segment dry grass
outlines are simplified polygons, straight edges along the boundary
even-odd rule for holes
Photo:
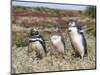
[[[31,53],[29,57],[27,54],[28,49],[27,45],[26,47],[15,47],[13,44],[12,51],[12,73],[26,73],[41,72],[54,71],[71,70],[88,69],[95,69],[96,67],[96,62],[95,64],[96,59],[95,54],[96,56],[95,50],[96,52],[95,47],[95,37],[89,36],[91,35],[86,34],[86,38],[88,46],[88,56],[82,59],[78,58],[74,58],[76,57],[72,56],[73,50],[71,46],[69,38],[67,34],[65,35],[64,36],[67,50],[66,48],[66,54],[65,59],[63,59],[59,57],[58,58],[54,56],[50,56],[49,52],[45,58],[41,60],[37,60],[37,58],[34,58],[34,53]],[[61,18],[57,17],[49,17],[51,16],[46,17],[30,16],[24,15],[26,16],[20,16],[18,13],[15,13],[19,15],[16,16],[12,15],[12,34],[13,32],[12,37],[14,38],[17,33],[19,34],[23,33],[24,34],[28,34],[29,30],[34,26],[35,27],[39,27],[42,29],[40,30],[39,30],[43,36],[46,41],[47,50],[51,50],[50,43],[48,38],[49,33],[46,34],[41,32],[45,32],[44,31],[46,32],[46,30],[50,30],[53,24],[56,22],[62,26],[60,27],[66,28],[61,30],[65,31],[67,27],[67,22],[69,19],[73,19],[81,23],[85,23],[80,25],[85,25],[88,27],[86,28],[93,27],[94,29],[95,25],[95,20],[93,20],[87,17],[83,17],[83,15],[79,16],[75,16],[78,14],[74,14],[76,15],[71,17],[69,16],[66,17],[62,16]],[[16,39],[12,40],[15,41],[15,40]],[[65,33],[67,33],[66,31]],[[52,13],[51,14],[52,16]]]
[[[85,69],[94,69],[96,68],[95,61],[96,61],[95,56],[95,38],[91,36],[87,35],[86,36],[88,47],[88,56],[82,59],[78,58],[74,58],[76,57],[72,56],[73,50],[71,47],[69,39],[66,35],[65,39],[66,38],[68,39],[64,41],[68,41],[66,43],[66,47],[68,51],[66,51],[66,54],[65,59],[59,58],[61,57],[57,58],[54,56],[50,56],[48,52],[47,58],[46,56],[45,58],[41,60],[36,60],[38,59],[34,58],[34,54],[32,52],[30,57],[29,55],[28,57],[27,53],[28,47],[18,47],[20,48],[13,47],[12,50],[12,73],[24,73],[39,72],[54,71],[70,70],[74,70]],[[50,49],[50,46],[46,47],[49,49]],[[46,44],[49,45],[49,43]]]

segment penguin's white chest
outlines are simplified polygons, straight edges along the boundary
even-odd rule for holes
[[[39,41],[35,41],[37,42],[32,42],[32,49],[37,50],[43,50],[43,48]]]
[[[56,52],[64,53],[64,46],[61,40],[62,37],[58,35],[54,35],[51,37],[51,41],[53,45],[53,46],[55,49],[56,50],[58,51]]]
[[[84,46],[82,44],[82,35],[78,33],[76,28],[71,28],[70,27],[71,31],[70,33],[69,31],[70,37],[72,41],[73,42],[77,43],[79,46],[80,47]]]
[[[32,55],[40,56],[38,57],[42,58],[46,55],[44,49],[42,45],[39,41],[34,41],[36,42],[31,42],[29,45],[29,52],[33,52],[34,54]]]
[[[80,52],[81,56],[85,55],[84,54],[84,48],[82,40],[83,39],[81,33],[80,35],[77,31],[77,29],[73,28],[72,27],[71,32],[69,32],[72,44],[73,44],[76,49]]]
[[[70,34],[71,38],[72,41],[78,43],[76,44],[81,44],[82,43],[82,39],[81,35],[75,32],[71,32]]]
[[[31,38],[29,39],[36,42],[33,42],[31,43],[32,49],[36,50],[36,49],[40,50],[43,49],[42,45],[39,41],[43,41],[42,40],[41,38],[37,38],[33,39],[35,38]],[[37,39],[38,41],[36,41]]]
[[[61,36],[57,35],[53,35],[51,38],[51,42],[55,45],[59,45],[61,42]]]

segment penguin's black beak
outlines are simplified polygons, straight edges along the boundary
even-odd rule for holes
[[[71,32],[71,30],[68,30],[68,32]]]

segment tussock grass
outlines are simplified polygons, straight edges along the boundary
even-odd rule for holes
[[[44,59],[40,60],[38,60],[38,59],[34,57],[34,55],[35,57],[34,52],[30,54],[30,56],[27,55],[27,51],[28,49],[27,45],[26,47],[12,47],[12,73],[28,73],[39,72],[54,71],[70,70],[88,69],[94,69],[96,68],[95,61],[96,61],[95,56],[96,55],[95,50],[95,38],[88,35],[86,35],[87,42],[88,46],[88,56],[83,58],[84,59],[76,58],[73,56],[72,57],[73,50],[70,44],[70,41],[68,37],[66,35],[67,39],[65,39],[66,43],[66,54],[65,59],[60,58],[62,57],[57,57],[53,55],[51,57],[49,53],[47,55]],[[50,45],[50,42],[48,43],[47,41],[47,49],[51,49],[49,43]]]
[[[12,50],[12,73],[26,73],[41,72],[54,71],[71,70],[89,69],[95,69],[96,67],[95,60],[96,62],[95,43],[96,42],[95,39],[96,35],[95,30],[95,19],[90,19],[89,17],[85,17],[80,11],[64,11],[49,9],[41,8],[34,9],[36,8],[29,8],[13,7],[12,22],[12,45],[13,43]],[[88,47],[88,56],[83,58],[84,59],[76,58],[72,55],[74,53],[71,45],[70,42],[69,35],[68,37],[67,31],[64,30],[67,28],[67,21],[70,19],[72,19],[77,21],[80,22],[79,25],[86,25],[88,29],[92,27],[93,28],[92,30],[88,30],[86,36],[87,43]],[[28,35],[30,30],[32,27],[36,27],[40,29],[39,30],[41,34],[44,38],[46,43],[46,45],[48,52],[47,56],[41,60],[37,60],[37,58],[35,58],[35,54],[34,52],[30,53],[30,56],[28,56],[27,51],[28,51],[27,40]],[[58,55],[57,57],[53,55],[51,56],[49,52],[50,49],[51,51],[51,46],[49,38],[49,34],[52,26],[55,22],[61,25],[62,30],[65,31],[64,36],[65,41],[66,45],[66,52],[65,59],[63,59]],[[42,14],[40,16],[36,15],[38,14]],[[44,14],[48,15],[46,16],[42,15]],[[37,12],[37,14],[35,13],[33,12]],[[32,11],[29,10],[31,9]]]

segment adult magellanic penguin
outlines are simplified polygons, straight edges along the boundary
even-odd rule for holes
[[[54,25],[52,29],[51,36],[50,34],[50,39],[52,44],[53,50],[52,50],[54,54],[56,54],[59,55],[57,54],[61,55],[65,55],[65,44],[64,39],[61,33],[60,28],[58,25]]]
[[[87,45],[86,41],[83,30],[82,31],[82,27],[78,27],[76,21],[74,20],[69,20],[68,22],[68,26],[69,34],[72,46],[75,52],[75,53],[76,56],[80,56],[82,58],[87,55]]]
[[[43,38],[40,34],[38,30],[34,28],[32,29],[31,29],[29,38],[29,42],[28,53],[32,52],[32,51],[36,52],[36,56],[41,59],[46,56],[47,50],[46,52],[46,47],[45,42]]]

